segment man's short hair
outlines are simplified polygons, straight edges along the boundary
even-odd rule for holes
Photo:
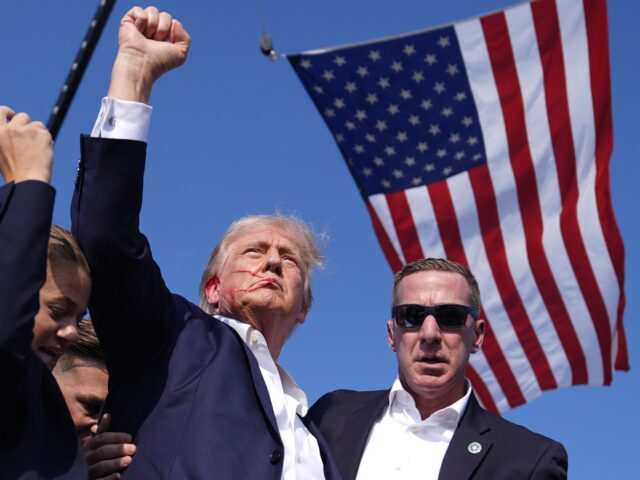
[[[76,240],[69,231],[57,225],[51,225],[50,234],[48,242],[48,261],[52,264],[59,262],[69,263],[76,266],[86,274],[89,279],[91,278],[90,268],[84,254],[80,248]]]
[[[55,367],[65,371],[71,369],[74,365],[74,359],[78,359],[100,364],[104,365],[104,360],[99,342],[90,318],[86,318],[78,323],[78,330],[79,340],[75,343],[71,344],[59,359]]]
[[[398,300],[397,293],[398,287],[402,279],[413,274],[426,271],[439,271],[455,273],[462,275],[467,282],[469,289],[469,295],[468,300],[469,306],[475,309],[479,312],[481,307],[481,303],[479,287],[476,278],[468,268],[461,264],[446,259],[438,258],[424,258],[405,265],[400,271],[395,274],[392,292],[392,305],[396,305]]]
[[[301,267],[304,284],[304,304],[307,309],[311,308],[313,298],[311,288],[310,279],[313,269],[322,267],[324,262],[323,256],[315,236],[309,226],[302,220],[294,216],[287,216],[279,214],[273,215],[256,215],[243,217],[231,224],[218,244],[212,252],[203,273],[199,288],[200,306],[203,310],[210,314],[214,313],[212,306],[208,303],[206,293],[206,285],[210,277],[218,273],[227,259],[229,247],[239,236],[258,228],[273,227],[280,229],[288,233],[300,252],[302,263]]]

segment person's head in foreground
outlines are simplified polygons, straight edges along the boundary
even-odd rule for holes
[[[78,340],[78,323],[83,317],[87,309],[91,288],[90,270],[84,255],[70,232],[54,224],[51,229],[48,245],[48,251],[46,280],[39,292],[39,310],[34,319],[32,346],[41,360],[52,370],[60,357],[70,346]]]
[[[209,313],[221,315],[246,322],[261,332],[265,336],[272,356],[277,359],[284,343],[298,324],[303,324],[312,303],[310,276],[313,269],[322,265],[322,255],[312,232],[301,219],[281,215],[257,215],[242,218],[231,225],[212,253],[203,274],[200,289],[201,307]]]
[[[390,347],[397,355],[399,378],[405,390],[412,395],[421,414],[428,416],[433,412],[451,404],[465,395],[465,373],[470,354],[477,352],[481,347],[484,335],[485,320],[479,317],[480,307],[480,297],[478,285],[473,275],[466,267],[448,260],[427,258],[406,265],[395,275],[392,296],[392,319],[388,321],[387,335]]]

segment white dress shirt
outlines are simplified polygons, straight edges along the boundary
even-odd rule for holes
[[[270,397],[280,436],[284,445],[282,480],[305,480],[324,479],[324,469],[317,441],[304,425],[298,415],[305,416],[308,409],[308,402],[305,394],[286,371],[274,362],[271,356],[264,336],[249,324],[217,315],[217,318],[235,330],[245,342],[256,358]],[[152,111],[152,107],[142,103],[118,100],[106,96],[102,101],[100,112],[92,131],[92,137],[147,141]]]
[[[466,395],[451,405],[435,412],[428,419],[422,420],[413,398],[402,386],[400,381],[397,377],[389,394],[389,405],[383,416],[374,425],[370,434],[359,466],[357,480],[370,479],[408,479],[437,480],[444,457],[460,418],[467,405],[471,390],[468,381]]]

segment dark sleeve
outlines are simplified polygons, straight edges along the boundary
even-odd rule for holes
[[[530,478],[533,480],[544,480],[548,479],[553,480],[563,480],[567,479],[568,471],[568,458],[567,453],[563,445],[557,442],[553,441],[547,449],[543,453],[538,461]]]
[[[143,180],[146,150],[146,143],[136,141],[85,137],[81,138],[81,159],[71,208],[72,230],[85,254],[92,272],[93,286],[89,309],[101,343],[110,375],[127,376],[141,370],[154,359],[171,338],[178,326],[173,300],[152,257],[148,241],[139,231],[139,216],[142,203]]]
[[[28,356],[33,354],[31,344],[32,343],[34,318],[39,308],[39,291],[46,278],[47,247],[52,215],[55,192],[50,185],[37,181],[27,181],[16,184],[10,183],[0,188],[0,381],[2,385],[0,397],[0,411],[4,413],[16,411],[10,406],[18,397],[18,387],[21,381]]]

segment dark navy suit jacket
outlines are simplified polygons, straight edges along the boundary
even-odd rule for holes
[[[472,480],[566,479],[568,461],[566,451],[561,444],[488,412],[479,405],[472,392],[467,406],[444,457],[439,476],[440,480]],[[310,408],[307,418],[319,428],[331,448],[343,478],[347,480],[355,478],[373,425],[387,410],[389,399],[389,390],[362,392],[339,390],[325,395]],[[480,443],[480,451],[470,452],[469,445],[474,442]]]
[[[87,479],[87,471],[75,428],[57,383],[45,364],[39,359],[31,347],[34,318],[39,308],[39,291],[46,278],[47,249],[55,192],[50,185],[35,181],[27,181],[16,184],[10,183],[0,188],[0,479]]]
[[[93,291],[90,303],[90,312],[103,349],[110,378],[105,410],[112,414],[112,430],[131,433],[138,448],[132,464],[125,472],[125,479],[281,479],[284,451],[266,386],[255,358],[235,331],[185,299],[168,291],[147,241],[138,229],[146,148],[143,142],[82,137],[82,155],[72,208],[73,230],[89,261],[93,276]],[[310,430],[318,439],[327,478],[339,478],[339,473],[323,439],[311,425]]]

